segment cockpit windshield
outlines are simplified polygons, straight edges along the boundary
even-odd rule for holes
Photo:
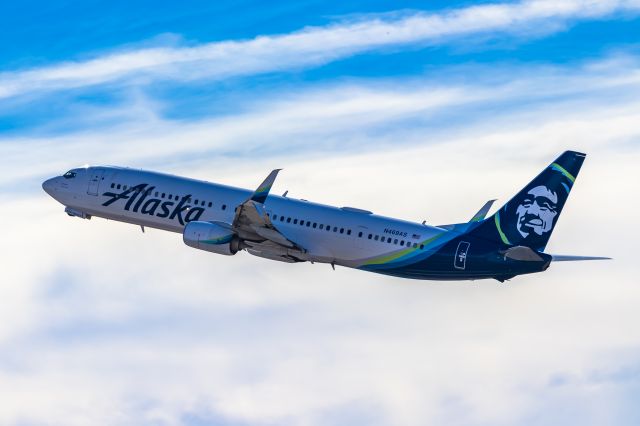
[[[62,176],[66,179],[71,179],[76,177],[77,173],[72,171],[69,171]]]

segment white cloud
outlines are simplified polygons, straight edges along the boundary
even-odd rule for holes
[[[129,84],[142,84],[157,79],[187,80],[204,78],[217,79],[250,74],[288,70],[293,68],[313,66],[371,50],[414,43],[423,44],[441,43],[453,37],[488,35],[499,33],[520,33],[539,32],[547,28],[552,32],[576,20],[602,19],[620,13],[638,13],[640,3],[632,0],[609,0],[603,1],[581,0],[531,0],[509,4],[491,4],[451,10],[432,14],[418,13],[398,19],[386,19],[378,18],[321,27],[313,27],[289,34],[270,36],[261,36],[251,40],[215,42],[191,47],[159,47],[112,53],[89,60],[56,64],[41,68],[0,74],[0,99],[46,90],[69,89],[124,80]]]
[[[581,66],[510,68],[499,70],[465,69],[451,76],[449,83],[423,79],[364,81],[302,89],[246,104],[242,112],[190,122],[166,120],[152,111],[163,106],[135,91],[134,102],[127,102],[125,111],[109,109],[97,115],[120,116],[136,115],[137,121],[123,119],[122,124],[96,130],[90,129],[60,136],[34,137],[8,137],[0,141],[0,156],[3,160],[3,173],[0,183],[7,191],[4,196],[14,193],[13,186],[27,182],[36,186],[39,179],[85,163],[155,167],[160,164],[177,172],[182,168],[202,170],[202,177],[217,178],[216,170],[236,169],[256,180],[262,172],[255,171],[255,162],[259,161],[267,168],[278,166],[274,160],[285,151],[295,160],[296,156],[319,155],[319,150],[340,153],[377,149],[386,150],[399,144],[409,146],[419,144],[472,139],[483,133],[491,133],[499,143],[487,155],[510,145],[511,132],[539,133],[541,139],[563,135],[562,146],[579,149],[596,148],[603,140],[593,138],[600,132],[608,131],[608,143],[631,144],[637,135],[637,121],[640,115],[637,100],[640,95],[640,70],[637,57],[617,56],[587,63]],[[529,154],[537,149],[536,144],[522,148]],[[500,83],[495,83],[496,73],[501,73]],[[557,121],[551,132],[543,130]],[[474,82],[469,81],[465,75],[474,75]]]

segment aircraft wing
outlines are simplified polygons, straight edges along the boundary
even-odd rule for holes
[[[232,226],[232,228],[238,235],[242,239],[247,241],[249,245],[258,245],[263,246],[265,251],[273,252],[277,251],[281,253],[282,249],[292,249],[297,251],[306,252],[303,248],[289,240],[276,229],[272,223],[269,216],[266,211],[264,204],[280,169],[274,169],[251,196],[251,197],[237,207]]]

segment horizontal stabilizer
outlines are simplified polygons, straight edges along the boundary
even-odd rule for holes
[[[496,200],[492,198],[492,200],[487,201],[483,206],[472,218],[469,222],[478,222],[484,219],[489,211],[491,207]]]
[[[611,258],[607,257],[584,256],[561,255],[550,254],[552,257],[552,261],[574,261],[597,260],[611,260]]]
[[[501,252],[504,256],[506,258],[519,261],[544,261],[544,258],[540,256],[540,254],[536,252],[532,249],[528,247],[524,246],[515,246]]]

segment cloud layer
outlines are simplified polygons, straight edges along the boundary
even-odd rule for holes
[[[290,34],[257,37],[251,40],[217,42],[189,47],[160,47],[113,53],[83,61],[56,64],[43,68],[0,74],[0,99],[36,92],[76,88],[125,80],[129,84],[143,84],[156,79],[166,80],[220,79],[251,74],[289,70],[299,67],[315,66],[356,54],[379,49],[410,44],[433,44],[444,43],[454,37],[494,37],[500,34],[535,34],[558,31],[575,21],[604,19],[619,14],[638,14],[640,3],[636,0],[608,0],[604,1],[582,0],[531,0],[509,4],[489,4],[431,14],[417,13],[397,19],[374,18],[323,27],[312,27]]]

